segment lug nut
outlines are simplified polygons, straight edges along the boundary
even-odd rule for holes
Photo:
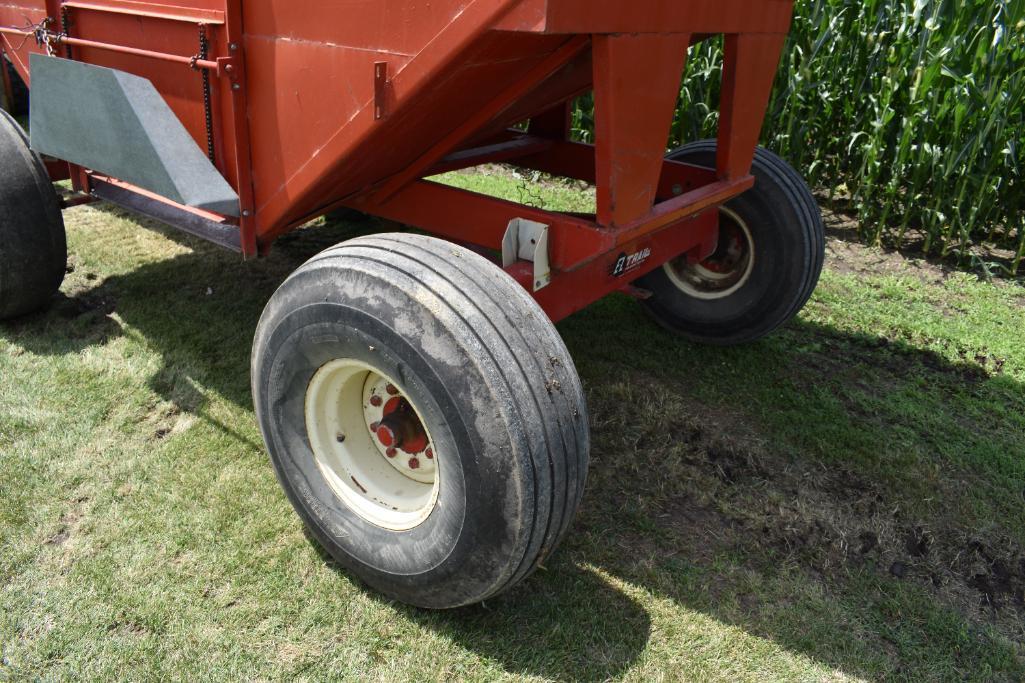
[[[381,397],[377,395],[373,395],[370,399],[370,404],[375,407],[379,407],[382,405],[383,401]]]
[[[389,458],[393,458],[397,455],[397,451],[398,450],[393,447],[387,449],[386,454]]]
[[[399,392],[397,388],[393,385],[392,384],[388,384],[386,388],[387,393],[390,395],[397,395]]]
[[[433,459],[434,457],[433,451],[432,448],[428,447],[425,452],[425,456],[429,459]]]
[[[415,457],[409,459],[408,464],[409,468],[414,470],[419,468],[420,464],[419,460]]]

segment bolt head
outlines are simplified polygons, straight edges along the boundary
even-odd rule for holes
[[[391,447],[396,445],[397,439],[395,433],[387,426],[379,426],[376,432],[377,437],[381,444],[387,447]]]
[[[344,434],[340,433],[336,434],[336,439],[338,443],[342,443],[345,441],[346,437]]]

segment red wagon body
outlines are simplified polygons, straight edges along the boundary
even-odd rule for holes
[[[275,237],[331,209],[344,205],[411,224],[448,238],[498,249],[512,219],[522,218],[548,225],[553,282],[536,295],[553,318],[560,318],[622,284],[612,273],[620,255],[648,254],[634,276],[692,248],[698,258],[713,248],[715,207],[751,186],[750,165],[793,7],[790,0],[636,0],[438,0],[423,4],[403,0],[328,2],[309,0],[185,0],[164,4],[126,0],[18,0],[0,6],[3,48],[31,87],[30,52],[45,52],[146,77],[150,80],[194,139],[209,155],[240,198],[239,218],[199,212],[200,219],[238,230],[237,247],[248,256],[267,251]],[[718,166],[715,173],[662,160],[688,46],[713,34],[727,34]],[[436,172],[500,160],[597,184],[597,216],[569,216],[497,201],[423,180]],[[140,195],[106,193],[140,209],[158,199],[130,181],[70,162],[76,188],[88,193],[107,183]],[[593,89],[596,97],[596,147],[568,142],[567,105],[574,97]],[[158,215],[171,223],[197,225],[188,207],[170,205]],[[509,269],[533,291],[533,273],[520,263]],[[509,128],[527,119],[532,123],[524,133]],[[211,85],[204,99],[204,71]]]

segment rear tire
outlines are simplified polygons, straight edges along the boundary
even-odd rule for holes
[[[30,150],[27,135],[8,113],[0,111],[0,320],[27,314],[44,307],[58,290],[64,278],[67,260],[65,228],[56,193],[40,157]]]
[[[726,204],[720,211],[720,247],[714,255],[700,264],[690,264],[683,256],[642,278],[635,284],[653,294],[642,303],[647,311],[660,325],[690,340],[715,345],[732,345],[750,342],[766,336],[790,320],[803,308],[817,285],[824,259],[825,242],[820,210],[802,177],[777,155],[759,147],[751,170],[756,179],[755,187]],[[668,155],[673,160],[714,168],[716,161],[716,140],[691,143]]]
[[[567,349],[537,303],[500,268],[464,248],[433,238],[402,233],[354,239],[321,253],[291,275],[270,300],[258,327],[253,352],[253,392],[258,420],[280,482],[300,517],[332,556],[370,586],[405,603],[431,608],[450,608],[480,602],[516,586],[548,557],[568,530],[584,490],[589,444],[588,421],[581,385]]]

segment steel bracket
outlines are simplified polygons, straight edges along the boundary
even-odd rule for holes
[[[531,261],[534,265],[533,291],[539,291],[551,283],[551,270],[549,258],[549,225],[521,218],[511,220],[502,241],[502,259],[504,268],[508,268],[519,260]]]
[[[216,59],[216,66],[217,64],[216,75],[219,77],[227,77],[233,80],[237,79],[238,63],[238,59],[234,57],[221,57]]]
[[[388,62],[380,61],[374,63],[374,116],[375,120],[380,120],[386,117],[386,97],[388,82]]]

